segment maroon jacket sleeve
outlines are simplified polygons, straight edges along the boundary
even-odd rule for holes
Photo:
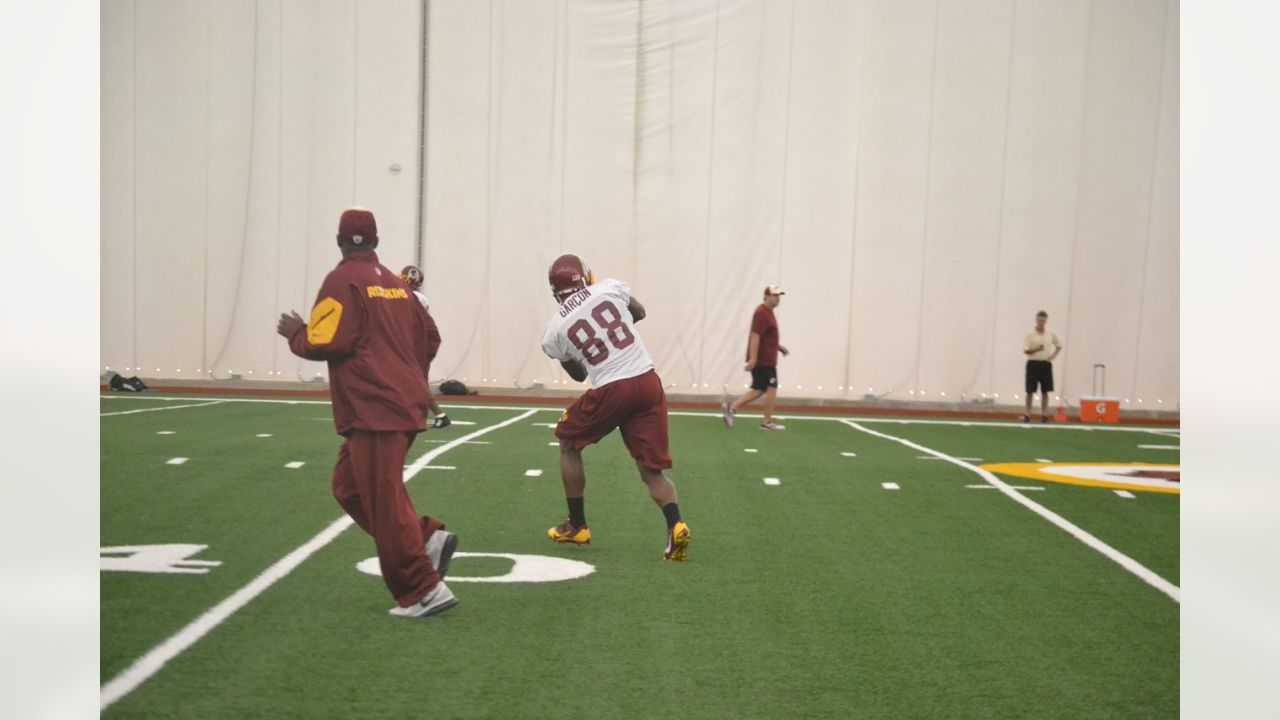
[[[364,330],[364,308],[355,288],[334,272],[327,277],[319,292],[307,325],[295,332],[289,341],[290,349],[295,355],[312,360],[337,359],[351,355]]]

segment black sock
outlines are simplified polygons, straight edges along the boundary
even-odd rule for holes
[[[576,498],[566,498],[569,511],[570,523],[576,528],[580,528],[586,525],[584,506],[584,497],[578,497]]]
[[[669,529],[673,527],[676,523],[681,521],[681,517],[678,504],[673,502],[666,505],[662,506],[662,511],[665,517]]]

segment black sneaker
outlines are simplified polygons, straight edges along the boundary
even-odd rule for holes
[[[436,417],[432,425],[433,428],[442,429],[451,425],[451,421],[447,415],[441,414]]]
[[[1021,422],[1024,423],[1029,423],[1031,418],[1027,415],[1022,415],[1021,418]]]
[[[1050,418],[1046,415],[1042,415],[1041,418],[1041,423],[1048,423],[1050,422]]]

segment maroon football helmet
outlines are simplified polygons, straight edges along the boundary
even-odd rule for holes
[[[563,302],[567,296],[596,282],[594,276],[585,260],[574,254],[565,254],[555,259],[548,270],[548,279],[553,295],[558,302]]]
[[[413,265],[407,265],[402,270],[399,277],[409,286],[411,290],[419,290],[423,282],[423,275],[420,269]]]

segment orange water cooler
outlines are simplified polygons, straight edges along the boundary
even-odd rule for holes
[[[1080,417],[1082,422],[1101,422],[1118,423],[1120,414],[1119,398],[1105,396],[1105,377],[1106,369],[1104,364],[1095,364],[1093,368],[1093,395],[1080,397]]]

